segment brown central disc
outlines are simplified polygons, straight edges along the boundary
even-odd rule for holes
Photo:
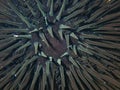
[[[65,51],[66,53],[67,48],[65,40],[59,40],[56,38],[52,38],[48,33],[47,38],[49,41],[49,46],[48,46],[44,43],[42,43],[43,47],[44,48],[42,48],[44,53],[48,56],[50,56],[54,58],[59,58]],[[44,41],[43,40],[43,42],[44,42]]]

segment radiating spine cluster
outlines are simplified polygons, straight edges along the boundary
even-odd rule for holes
[[[116,90],[120,89],[120,53],[120,14],[119,8],[120,0],[109,0],[111,1],[103,0],[42,0],[1,0],[0,3],[0,89],[7,90],[69,90],[111,90]]]

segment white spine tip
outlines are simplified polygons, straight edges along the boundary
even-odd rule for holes
[[[49,60],[52,61],[52,57],[49,57]]]
[[[60,66],[61,64],[61,59],[58,59],[57,62]]]
[[[18,37],[18,35],[13,35],[14,37]]]

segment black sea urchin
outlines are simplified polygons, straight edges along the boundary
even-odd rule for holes
[[[120,0],[0,0],[0,90],[120,90]]]

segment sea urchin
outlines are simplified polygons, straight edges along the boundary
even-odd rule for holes
[[[0,0],[0,90],[119,90],[120,88],[120,9],[120,0]]]

